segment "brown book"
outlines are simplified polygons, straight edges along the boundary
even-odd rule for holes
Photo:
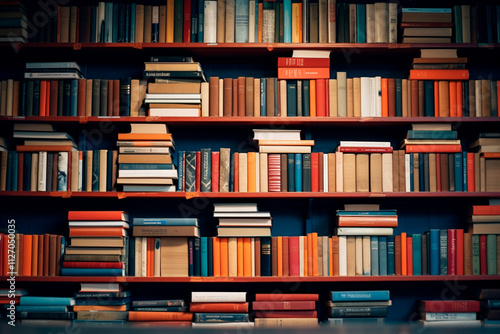
[[[409,116],[408,103],[409,96],[408,95],[408,79],[402,79],[402,89],[401,93],[402,101],[402,117],[407,117]]]
[[[58,89],[59,85],[58,84],[58,80],[50,80],[50,99],[49,116],[57,116],[58,108]]]
[[[150,43],[152,40],[152,5],[144,5],[144,38],[143,42],[146,43]]]
[[[41,276],[49,276],[50,268],[50,235],[46,232],[43,237],[44,238],[43,247],[43,275]]]
[[[57,40],[57,42],[64,43],[69,43],[70,25],[70,7],[68,6],[60,6],[59,9],[60,24],[58,24],[59,31],[60,33],[58,34],[59,40]]]
[[[323,152],[319,152],[318,155],[318,163],[319,161],[318,168],[318,176],[319,192],[323,192],[324,190],[324,181],[323,183],[324,177],[324,154]]]
[[[238,116],[238,107],[239,103],[238,98],[238,79],[234,78],[236,79],[232,79],[233,84],[232,85],[232,116]]]
[[[79,8],[76,6],[71,6],[70,8],[70,12],[69,33],[69,41],[70,43],[74,43],[78,42],[77,35],[78,37],[78,30],[77,25],[78,27],[79,12]]]
[[[469,93],[468,91],[469,97],[469,116],[472,117],[479,116],[477,115],[476,114],[476,107],[475,80],[469,80]]]
[[[78,98],[77,115],[80,116],[85,116],[86,108],[86,79],[82,78],[78,80]],[[52,103],[53,101],[57,101],[57,97],[55,100],[52,100],[52,95],[51,97],[51,106],[52,108]],[[56,105],[55,113],[57,114],[57,102]],[[51,85],[51,92],[53,88],[52,82]],[[57,86],[59,85],[55,85],[53,86]],[[56,90],[57,92],[57,88],[55,88]]]
[[[402,271],[401,252],[401,236],[397,234],[394,238],[394,243],[395,271],[395,275],[402,275]]]
[[[472,275],[472,245],[472,232],[467,232],[465,233],[464,234],[464,264],[464,275]]]
[[[419,80],[410,80],[411,92],[411,111],[410,116],[413,117],[418,117],[419,115],[419,104],[420,100],[419,93]]]
[[[137,4],[136,7],[136,12],[135,33],[135,42],[137,43],[141,43],[145,42],[144,37],[145,12],[145,5],[141,4]]]
[[[396,192],[400,192],[401,190],[399,186],[399,150],[393,150],[392,155],[392,161],[393,187],[393,191]]]
[[[427,242],[428,234],[424,233],[421,236],[421,255],[422,259],[421,266],[422,275],[429,275],[429,265]]]
[[[55,276],[56,274],[56,265],[57,239],[57,235],[50,234],[49,237],[49,265],[48,276]]]
[[[255,257],[254,255],[255,261],[255,276],[257,277],[261,276],[261,241],[259,237],[256,237],[252,239],[254,239],[254,243]]]
[[[356,166],[355,174],[356,192],[366,192],[370,191],[370,158],[369,154],[360,153],[355,154]]]
[[[332,263],[333,267],[332,270],[333,276],[339,276],[339,237],[337,236],[333,236],[331,237],[332,247],[332,258],[333,256]]]
[[[89,6],[81,6],[80,9],[79,14],[79,18],[78,27],[79,37],[78,41],[81,43],[88,43],[90,42],[90,38],[91,16],[91,7]]]
[[[38,276],[38,264],[39,258],[38,260],[39,254],[38,249],[39,239],[39,235],[33,235],[32,238],[32,253],[31,257],[32,261],[31,266],[31,275],[34,276]]]
[[[484,159],[485,161],[484,166],[485,164],[485,191],[494,192],[500,191],[500,159]]]
[[[43,268],[44,262],[44,247],[45,235],[39,235],[38,238],[38,259],[37,272],[37,276],[44,276],[44,266]]]
[[[278,276],[278,260],[277,256],[278,252],[277,248],[278,246],[277,237],[271,237],[271,272],[272,276]]]
[[[418,115],[419,117],[423,117],[424,115],[424,108],[425,104],[424,99],[425,94],[424,91],[424,81],[422,80],[418,80]]]
[[[201,91],[201,82],[169,82],[167,83],[148,83],[148,93],[161,93],[159,94],[168,93],[176,93],[174,94],[181,93],[181,94],[188,93],[199,94]]]
[[[444,191],[449,191],[449,175],[448,158],[448,154],[446,153],[440,153],[440,158],[441,186],[441,190]]]
[[[274,78],[266,78],[266,116],[271,117],[275,116],[275,89],[274,85],[275,83]]]
[[[328,170],[323,173],[328,173],[328,192],[335,192],[336,190],[336,168],[335,153],[327,153],[328,155]]]
[[[487,79],[483,79],[482,81],[481,79],[481,103],[482,115],[478,115],[478,116],[489,117],[491,116],[492,105],[491,104],[491,80]]]
[[[343,153],[343,192],[356,192],[356,154],[350,153]]]
[[[238,94],[238,101],[237,116],[238,116],[242,117],[246,115],[246,78],[244,77],[238,77],[237,79],[238,84],[237,88]]]
[[[389,117],[395,117],[396,115],[396,104],[395,100],[396,96],[395,79],[393,78],[388,78],[387,82],[388,86],[388,114]]]
[[[355,276],[356,253],[356,243],[355,241],[356,237],[354,236],[348,236],[346,237],[347,247],[347,276]]]
[[[419,159],[419,154],[417,153],[410,153],[413,154],[413,166],[410,166],[413,168],[414,180],[413,187],[415,192],[423,191],[423,189],[420,189],[420,172],[419,168],[420,164]]]
[[[98,236],[100,237],[71,237],[71,246],[74,247],[100,247],[98,246],[105,247],[124,247],[124,241],[123,237],[104,237]]]
[[[224,78],[223,81],[223,87],[224,91],[223,96],[223,116],[226,117],[232,116],[233,101],[232,100],[233,94],[232,96],[233,86],[233,79],[231,78]]]
[[[220,116],[219,115],[219,77],[210,77],[209,80],[209,116],[214,117]]]
[[[114,81],[113,79],[113,109],[112,107],[113,112],[112,116],[119,116],[120,110],[120,83],[119,79],[115,79]]]
[[[20,81],[18,80],[14,80],[13,93],[12,112],[12,116],[17,117],[15,116],[19,116],[19,103],[20,85]]]
[[[162,164],[172,164],[172,159],[171,155],[167,154],[120,154],[118,157],[118,163],[126,163],[147,164],[151,163]]]
[[[370,191],[373,192],[382,192],[382,154],[380,153],[371,153],[370,156],[369,168],[370,170]]]
[[[281,171],[280,175],[281,179],[281,191],[283,192],[287,192],[288,190],[288,177],[287,158],[287,154],[285,153],[281,153],[280,156],[281,164],[280,162]]]
[[[254,78],[252,77],[245,77],[245,116],[249,116],[250,117],[254,116]]]
[[[449,117],[450,115],[450,111],[449,90],[449,83],[450,82],[442,80],[438,82],[439,88],[438,87],[439,115],[441,117]]]
[[[185,237],[160,237],[160,257],[163,259],[169,259],[168,265],[161,265],[160,272],[161,277],[187,277],[189,274],[188,240],[189,239]]]
[[[283,276],[289,276],[289,240],[288,236],[283,236],[282,239],[282,250],[283,257],[282,261],[283,265]]]
[[[166,236],[171,237],[199,237],[199,230],[197,226],[134,226],[134,236],[158,237],[162,237]]]
[[[361,82],[360,78],[353,78],[353,116],[356,117],[361,117]]]
[[[432,192],[436,192],[437,190],[437,178],[436,153],[429,153],[429,191]]]
[[[354,94],[353,79],[349,77],[346,81],[346,85],[347,103],[347,117],[353,117],[354,115]]]
[[[405,158],[405,152],[404,150],[400,150],[398,151],[399,155],[398,163],[399,169],[398,173],[399,177],[399,187],[401,192],[405,192],[406,190],[406,174],[405,163],[406,165]]]
[[[114,111],[114,92],[115,94],[114,86],[115,80],[110,79],[109,81],[108,79],[108,91],[107,110],[107,115],[109,116],[113,116],[115,112]],[[141,104],[141,101],[138,101],[138,104]]]

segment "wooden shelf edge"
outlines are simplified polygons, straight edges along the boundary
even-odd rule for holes
[[[109,283],[113,282],[130,283],[271,283],[294,282],[376,282],[444,282],[467,281],[491,281],[500,280],[500,275],[451,275],[437,276],[426,275],[422,276],[354,276],[330,277],[326,276],[308,277],[294,277],[290,276],[274,277],[127,277],[96,277],[56,276],[46,277],[20,276],[16,277],[16,281],[21,282],[42,282],[46,283],[55,282],[67,283],[92,282],[98,283],[102,282]],[[6,276],[0,278],[6,280]]]

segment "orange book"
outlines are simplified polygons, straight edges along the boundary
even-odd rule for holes
[[[38,238],[38,257],[37,276],[44,276],[44,248],[45,236],[43,235],[39,235]]]
[[[406,241],[407,247],[406,245],[407,263],[407,275],[412,276],[413,274],[413,253],[412,236],[407,236]]]
[[[254,240],[255,263],[255,276],[257,277],[261,276],[261,240],[259,237],[255,237]]]
[[[418,117],[419,115],[419,84],[418,80],[410,80],[409,85],[410,83],[411,96],[410,94],[411,106],[410,116],[413,117]]]
[[[147,237],[147,276],[149,277],[153,277],[154,275],[154,238],[152,237]]]
[[[310,93],[309,91],[310,97],[310,117],[316,117],[317,113],[317,109],[316,90],[316,80],[310,80]]]
[[[464,230],[462,229],[456,229],[456,274],[459,275],[464,275]]]
[[[213,243],[213,277],[217,277],[221,276],[221,266],[220,245],[220,239],[217,237],[212,237]]]
[[[32,252],[31,275],[33,276],[37,276],[38,274],[38,254],[39,256],[38,250],[39,236],[37,235],[33,235],[32,238]]]
[[[319,190],[319,183],[323,180],[320,180],[319,175],[319,164],[323,162],[319,160],[319,152],[314,152],[310,154],[311,166],[311,181],[310,179],[311,187],[311,192],[318,192]]]
[[[247,155],[247,175],[248,181],[247,188],[248,192],[256,192],[256,184],[257,180],[256,175],[256,156],[257,152],[248,152]]]
[[[448,81],[440,81],[438,82],[439,90],[438,95],[439,111],[438,116],[441,117],[450,117],[450,96],[449,98],[450,92],[449,85]]]
[[[375,216],[377,217],[369,216],[338,216],[338,226],[349,227],[398,227],[398,218],[395,214],[394,216]]]
[[[47,95],[47,80],[40,80],[39,105],[39,116],[48,116],[48,110],[46,109]]]
[[[405,145],[406,153],[427,153],[431,152],[438,153],[448,153],[461,152],[461,145],[459,144],[420,144],[415,145],[411,144],[413,145]]]
[[[244,237],[243,240],[243,276],[252,276],[252,257],[251,238],[249,237]]]
[[[242,117],[246,115],[246,94],[245,96],[246,90],[246,78],[241,76],[237,78],[238,82],[237,88],[238,94],[238,103],[237,116],[238,116]]]
[[[456,101],[457,101],[456,105],[457,113],[457,117],[463,117],[463,95],[462,88],[463,90],[463,85],[462,81],[457,81],[456,84]]]
[[[237,276],[241,277],[242,276],[244,275],[244,268],[243,270],[244,264],[244,254],[243,239],[242,237],[238,237],[237,240]]]
[[[76,312],[81,311],[127,311],[128,307],[128,305],[74,305],[72,310]],[[162,312],[157,312],[160,313]]]
[[[434,117],[439,117],[439,83],[438,81],[434,81]]]
[[[312,252],[312,258],[311,256],[312,262],[312,276],[317,276],[319,275],[318,268],[318,234],[317,232],[313,232],[312,234],[311,232]]]
[[[234,162],[233,178],[233,184],[234,192],[239,192],[239,156],[238,152],[235,152],[233,156]]]
[[[24,235],[23,240],[23,255],[22,262],[20,263],[22,266],[22,275],[25,276],[31,276],[32,252],[32,242],[33,236],[31,235]]]
[[[328,238],[330,239],[328,244],[329,250],[328,249],[329,259],[328,257],[329,263],[329,271],[328,276],[333,276],[333,242],[332,238]]]
[[[381,103],[382,117],[387,117],[389,116],[388,105],[388,79],[386,78],[382,78],[381,81],[381,90],[382,96]]]
[[[486,153],[481,153],[481,157],[488,158],[500,158],[500,152],[484,152]]]
[[[262,43],[263,39],[263,2],[259,2],[258,7],[258,43]]]
[[[313,270],[312,266],[313,260],[312,258],[313,254],[313,248],[312,250],[313,244],[312,239],[312,235],[313,234],[309,233],[307,235],[307,261],[304,266],[307,267],[308,276],[312,276]]]
[[[159,312],[137,311],[128,311],[128,320],[131,321],[169,321],[171,320],[192,321],[193,317],[193,313],[187,312]]]
[[[282,257],[283,255],[282,262],[283,266],[282,275],[285,276],[290,276],[290,265],[289,260],[290,262],[289,243],[289,237],[287,236],[282,236]]]
[[[277,276],[283,276],[283,243],[282,236],[277,236]]]
[[[455,81],[450,81],[449,84],[449,116],[452,117],[457,117],[457,82]]]
[[[69,227],[69,237],[91,237],[89,236],[98,237],[100,236],[105,237],[110,237],[114,236],[119,237],[124,236],[124,229],[121,227]]]
[[[316,67],[278,67],[278,80],[297,79],[304,79],[302,80],[311,79],[330,79],[330,68]]]
[[[326,84],[327,79],[317,79],[316,82],[316,116],[320,117],[324,117],[327,116],[327,112],[326,95],[327,95]]]
[[[469,80],[469,71],[465,69],[411,69],[409,78],[412,80]]]
[[[304,242],[304,260],[303,258],[304,266],[304,276],[309,276],[309,272],[308,263],[309,263],[308,258],[309,255],[308,250],[308,236],[304,236],[303,238]]]
[[[152,140],[150,141],[159,140],[172,140],[172,136],[171,133],[118,133],[118,140]]]
[[[219,302],[215,303],[209,302],[195,302],[190,304],[190,312],[227,312],[231,313],[236,312],[244,312],[244,313],[248,312],[248,308],[249,302]]]
[[[82,220],[84,221],[89,220],[110,221],[115,220],[119,220],[128,221],[128,214],[123,211],[68,211],[68,221],[78,220]]]
[[[50,264],[50,234],[46,233],[43,236],[44,240],[43,245],[43,276],[49,276]]]
[[[402,275],[402,268],[401,249],[401,235],[396,235],[394,238],[394,254],[395,262],[394,260],[395,266],[395,275]]]
[[[80,116],[85,116],[86,110],[86,80],[88,79],[82,78],[78,80],[78,94],[77,111],[77,115]]]
[[[332,236],[332,245],[333,265],[333,276],[339,276],[339,237],[337,236]]]
[[[404,276],[408,274],[407,257],[407,234],[406,232],[402,232],[400,237],[401,249],[401,275],[403,275]]]
[[[226,238],[219,238],[220,256],[220,276],[225,277],[227,277],[229,274],[228,252],[228,239]]]

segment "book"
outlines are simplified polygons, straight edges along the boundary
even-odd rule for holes
[[[203,291],[205,292],[199,291],[193,291],[191,294],[191,302],[206,302],[204,303],[210,302],[214,303],[229,302],[246,302],[246,292],[221,292]]]

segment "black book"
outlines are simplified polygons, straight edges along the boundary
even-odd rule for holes
[[[125,78],[121,78],[120,81],[120,106],[119,115],[122,116],[130,116],[130,107],[131,85],[131,77],[127,77]]]
[[[108,88],[108,80],[106,79],[101,79],[100,88],[100,106],[99,111],[100,109],[99,115],[102,116],[108,116]]]
[[[64,110],[64,80],[58,80],[58,103],[57,116],[63,116]]]
[[[101,80],[99,79],[93,79],[92,84],[92,116],[100,116],[100,108],[101,104],[100,100],[101,86]]]

